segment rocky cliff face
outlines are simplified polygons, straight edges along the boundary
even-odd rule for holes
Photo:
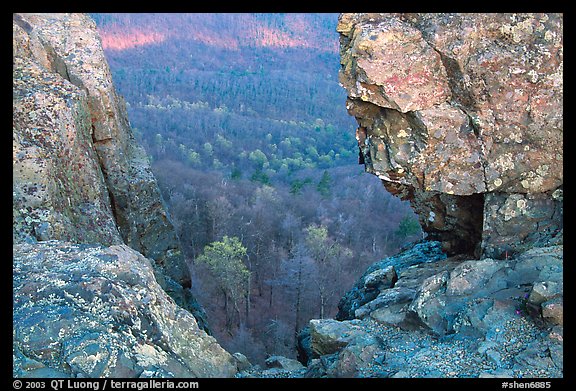
[[[124,101],[116,94],[94,22],[84,14],[13,14],[13,231],[15,280],[14,317],[15,375],[24,376],[32,369],[47,368],[69,375],[140,375],[157,369],[166,375],[229,376],[236,371],[231,356],[203,331],[201,311],[197,311],[194,317],[174,305],[174,301],[191,310],[195,303],[186,288],[190,286],[189,274],[144,151],[135,141],[127,118]],[[75,350],[73,338],[90,346],[98,362],[62,355],[62,346]],[[125,262],[114,271],[107,262]],[[136,337],[136,342],[126,340],[127,332]],[[157,281],[170,295],[169,299],[158,286]],[[81,243],[89,246],[89,250],[76,248]],[[104,309],[105,314],[91,312],[97,308]],[[116,294],[126,288],[126,296]],[[126,255],[116,257],[118,250]]]
[[[373,264],[341,300],[337,319],[314,319],[299,335],[300,359],[308,365],[303,377],[527,377],[550,378],[563,377],[563,245],[556,245],[533,248],[505,261],[486,258],[479,260],[462,257],[446,257],[439,242],[422,241],[400,253]]]
[[[116,94],[94,22],[82,15],[49,14],[31,15],[14,15],[13,31],[14,93],[13,111],[14,207],[14,240],[20,241],[30,238],[42,240],[50,238],[111,244],[124,242],[133,248],[156,260],[172,278],[186,286],[190,282],[187,269],[179,252],[177,239],[163,207],[159,191],[144,151],[135,141],[129,125],[123,100]]]
[[[337,28],[341,35],[341,64],[340,81],[349,93],[348,110],[358,121],[357,139],[360,147],[360,159],[367,171],[380,177],[389,191],[411,201],[431,239],[439,239],[450,254],[467,253],[502,258],[545,241],[562,229],[563,145],[563,48],[562,15],[552,14],[342,14]]]

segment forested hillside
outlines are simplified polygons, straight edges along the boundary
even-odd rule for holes
[[[289,15],[211,14],[131,14],[96,16],[102,32],[103,43],[113,71],[116,84],[128,102],[132,124],[141,134],[143,142],[155,160],[168,157],[186,160],[193,166],[250,178],[257,171],[262,171],[262,177],[277,177],[288,181],[292,171],[304,168],[324,168],[353,163],[357,157],[353,130],[356,122],[344,110],[345,92],[336,84],[339,64],[335,28],[336,15],[322,14]]]
[[[396,252],[404,243],[422,237],[410,207],[385,192],[378,178],[362,172],[354,133],[357,123],[345,110],[346,91],[338,85],[339,58],[338,53],[337,14],[91,14],[97,24],[117,88],[126,100],[131,124],[152,161],[152,165],[192,273],[192,291],[205,308],[212,332],[228,350],[245,352],[254,363],[261,363],[266,355],[277,354],[295,357],[295,334],[310,318],[334,317],[339,299],[370,264]]]

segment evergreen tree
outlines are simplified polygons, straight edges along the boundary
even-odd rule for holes
[[[317,185],[317,190],[323,197],[327,197],[331,194],[332,180],[332,179],[330,175],[327,170],[324,170],[323,174],[321,178],[321,179]]]
[[[304,186],[312,182],[313,181],[309,178],[305,178],[304,180],[296,179],[291,183],[290,193],[294,195],[302,194],[302,190]]]
[[[242,171],[237,167],[233,167],[230,176],[230,178],[234,180],[237,180],[242,178]]]
[[[402,220],[401,220],[395,233],[399,238],[404,239],[416,234],[420,231],[421,228],[420,225],[416,219],[408,215],[405,215]]]
[[[270,179],[268,175],[260,169],[258,169],[251,175],[251,180],[255,182],[259,182],[265,185],[271,184],[270,183]]]

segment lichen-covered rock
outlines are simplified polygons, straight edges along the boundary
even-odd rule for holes
[[[53,239],[110,244],[119,244],[123,242],[115,222],[108,192],[91,136],[91,123],[86,93],[55,73],[32,60],[31,48],[42,44],[38,40],[31,39],[18,24],[14,24],[14,47],[18,55],[14,57],[13,83],[13,238],[15,242]]]
[[[190,275],[144,151],[135,140],[127,118],[124,101],[116,94],[94,22],[85,14],[13,14],[13,243],[31,243],[53,240],[105,246],[126,244],[153,260],[156,281],[181,307],[192,311],[197,321],[188,324],[189,330],[183,334],[172,337],[175,342],[184,335],[208,329],[204,312],[190,293]],[[105,372],[117,376],[169,376],[194,373],[177,361],[167,357],[171,369],[143,370],[121,352],[116,355],[107,348],[103,334],[74,341],[93,356],[118,361],[119,365],[90,363],[78,352],[62,351],[68,361],[59,369],[49,368],[45,360],[37,369],[34,361],[24,359],[22,376],[55,376],[71,372],[98,375]],[[51,355],[55,332],[60,333],[59,338],[68,338],[67,327],[51,329],[91,315],[90,308],[63,309],[63,314],[49,308],[45,315],[49,324],[47,333],[34,325],[26,337],[37,348]],[[42,312],[44,298],[32,295],[28,306]],[[197,348],[198,354],[212,354],[212,347],[193,346],[199,339],[190,341],[188,350]],[[190,351],[178,352],[179,347],[173,346],[175,352],[199,362],[205,359]],[[28,319],[15,316],[15,328],[24,327]],[[147,345],[142,345],[144,362],[148,353],[155,355]],[[23,353],[15,346],[14,361],[19,360]],[[196,375],[219,372],[198,368]],[[69,291],[83,289],[72,285],[78,280],[71,280]],[[56,295],[64,295],[55,286],[49,289]],[[165,362],[164,352],[156,359]],[[171,313],[157,316],[170,318]],[[116,343],[131,343],[128,339]],[[102,299],[115,298],[104,295]]]
[[[508,252],[522,252],[538,241],[543,243],[562,228],[563,144],[563,18],[561,14],[369,14],[342,14],[339,19],[341,65],[340,80],[349,95],[347,108],[360,124],[356,133],[362,161],[367,171],[380,177],[391,192],[411,201],[431,239],[442,241],[449,254],[466,253],[480,255],[479,243],[487,256],[499,257]]]
[[[403,113],[422,109],[437,103],[443,103],[450,95],[450,89],[440,55],[422,39],[422,34],[419,30],[408,25],[396,18],[368,18],[352,26],[343,26],[343,19],[336,30],[346,33],[350,40],[347,44],[354,47],[354,51],[342,52],[344,70],[341,74],[340,80],[349,91],[352,97],[373,103],[381,107],[392,108]]]
[[[135,140],[128,121],[124,101],[116,93],[95,24],[86,14],[14,14],[13,21],[13,197],[14,238],[15,242],[56,239],[87,243],[118,244],[123,242],[157,262],[171,278],[187,287],[190,283],[189,272],[180,253],[177,239],[164,207],[157,184],[144,151]]]
[[[235,352],[232,356],[236,364],[237,370],[240,371],[244,371],[249,370],[253,366],[245,355],[239,352]]]
[[[379,289],[379,290],[391,288],[397,280],[397,275],[393,265],[391,265],[383,269],[376,270],[368,275],[364,279],[364,287],[368,289]]]
[[[506,374],[510,377],[563,377],[563,347],[562,246],[548,246],[533,249],[516,255],[505,261],[489,259],[472,260],[453,257],[433,262],[421,262],[403,269],[394,287],[382,290],[379,295],[356,310],[357,319],[338,322],[331,320],[310,320],[310,332],[314,358],[309,361],[306,377],[488,377]],[[529,311],[529,304],[538,305],[538,311]]]
[[[289,371],[296,371],[304,369],[304,367],[299,361],[282,356],[275,355],[268,357],[265,361],[265,363],[268,368],[277,368]]]
[[[349,95],[346,108],[359,121],[356,136],[365,170],[380,177],[388,191],[412,203],[429,238],[437,243],[440,256],[419,257],[413,248],[371,266],[340,302],[337,319],[360,318],[354,324],[360,337],[343,341],[310,362],[308,375],[335,376],[345,373],[366,377],[486,377],[505,375],[515,377],[562,377],[562,355],[563,298],[562,293],[563,193],[562,14],[342,14],[339,19],[341,65],[340,80]],[[399,277],[392,287],[377,289],[370,282],[392,264]],[[374,342],[361,345],[372,337]]]
[[[538,282],[534,284],[528,298],[529,302],[536,305],[540,305],[545,302],[549,300],[557,297],[562,294],[563,290],[563,282],[547,281],[542,282]]]
[[[563,297],[556,297],[543,303],[542,304],[542,317],[547,320],[554,324],[558,325],[563,326]]]
[[[496,272],[505,266],[505,264],[492,259],[486,258],[487,259],[466,261],[458,265],[450,274],[449,282],[446,287],[446,295],[465,295],[479,291],[486,286],[488,282]]]
[[[333,367],[326,372],[327,377],[348,378],[360,377],[362,369],[374,362],[378,360],[383,360],[384,356],[375,338],[369,335],[364,338],[360,339],[345,347],[338,353],[338,357]],[[380,373],[380,377],[385,377],[384,373]]]
[[[416,290],[406,287],[395,287],[382,290],[375,299],[355,310],[355,318],[361,319],[376,310],[383,309],[381,308],[404,304],[413,300],[416,294]]]
[[[555,190],[543,193],[527,194],[489,193],[485,194],[485,203],[483,219],[483,256],[501,259],[506,258],[527,248],[526,243],[542,246],[547,244],[551,244],[563,227],[563,191],[561,187]]]
[[[393,266],[394,275],[402,272],[411,266],[423,263],[433,263],[442,260],[446,258],[446,254],[442,252],[441,245],[439,242],[427,241],[422,241],[393,256],[384,259],[371,265],[350,290],[339,301],[336,319],[341,320],[354,319],[356,316],[355,311],[370,302],[377,298],[381,291],[387,288],[393,287],[394,283],[381,286],[370,283],[371,280],[375,281],[374,276],[390,276],[391,281],[396,282],[396,279],[390,274]]]
[[[50,375],[61,377],[140,377],[145,376],[202,377],[232,377],[236,371],[236,365],[232,357],[218,345],[215,339],[198,328],[195,318],[187,311],[176,305],[156,281],[151,261],[125,245],[104,246],[51,241],[32,244],[15,244],[13,248],[13,326],[14,363],[13,372],[14,377],[42,377]]]
[[[425,280],[408,308],[410,313],[414,313],[419,321],[435,333],[441,335],[445,334],[449,329],[449,325],[445,315],[445,309],[446,303],[443,297],[446,292],[447,282],[449,278],[449,273],[445,271],[430,277]]]
[[[550,302],[561,303],[563,287],[562,246],[550,246],[530,250],[504,262],[491,259],[473,260],[445,264],[445,268],[430,277],[426,277],[426,273],[420,273],[419,279],[422,283],[413,301],[402,310],[408,313],[408,319],[398,325],[405,328],[421,323],[437,334],[448,334],[459,331],[470,334],[483,334],[490,325],[484,318],[485,311],[492,305],[497,307],[502,311],[530,317],[538,324],[550,326],[554,324],[561,324],[560,317],[544,316],[544,304]],[[397,285],[404,286],[403,279],[407,275],[400,275]],[[563,314],[559,305],[555,314]]]
[[[311,343],[311,348],[314,355],[319,356],[329,354],[336,352],[357,338],[361,338],[365,333],[358,325],[357,320],[345,321],[340,321],[329,319],[312,319],[309,323]]]

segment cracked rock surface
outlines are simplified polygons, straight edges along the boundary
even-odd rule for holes
[[[236,372],[236,365],[231,355],[222,348],[213,337],[200,330],[193,316],[175,303],[157,283],[151,261],[126,245],[107,246],[87,244],[76,244],[54,240],[33,244],[14,244],[13,283],[14,294],[13,371],[14,377],[46,377],[50,375],[60,377],[232,377]]]
[[[135,140],[129,124],[124,101],[116,92],[95,24],[86,14],[13,14],[13,158],[14,240],[18,242],[53,239],[110,244],[124,243],[156,261],[166,274],[184,286],[190,285],[190,277],[179,248],[174,229],[167,214],[145,151]]]
[[[549,237],[562,228],[561,194],[563,183],[563,20],[562,14],[425,14],[341,14],[339,21],[341,64],[340,81],[348,93],[347,109],[358,120],[357,138],[360,150],[360,160],[369,172],[380,177],[391,192],[411,201],[431,239],[442,241],[446,251],[452,254],[466,252],[499,257],[504,253],[521,251],[532,243]],[[496,210],[505,215],[504,222],[496,225],[493,216]],[[511,198],[519,202],[509,209]],[[537,224],[539,234],[530,235]]]
[[[308,364],[305,373],[293,373],[300,377],[495,377],[554,378],[563,376],[563,245],[536,247],[505,261],[486,258],[479,260],[440,256],[437,252],[438,242],[421,242],[403,252],[374,264],[341,301],[340,319],[315,319],[300,333],[300,359]],[[365,285],[365,277],[378,270],[386,270],[388,263],[397,264],[400,270],[397,281],[390,287],[373,288],[371,292]],[[401,260],[413,260],[408,266]]]

